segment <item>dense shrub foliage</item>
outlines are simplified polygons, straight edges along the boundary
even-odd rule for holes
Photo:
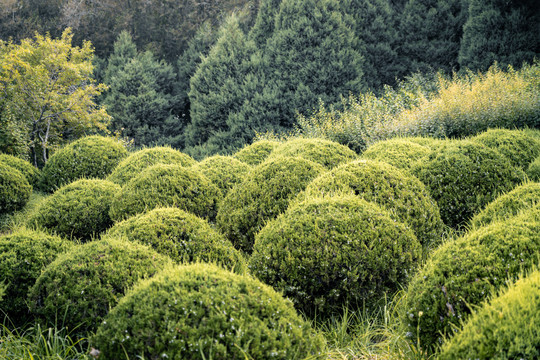
[[[276,141],[268,140],[259,140],[241,149],[233,155],[237,159],[249,165],[257,165],[264,161],[269,156],[273,149],[277,147],[280,143]]]
[[[61,236],[77,238],[83,241],[87,241],[113,225],[109,212],[114,196],[122,190],[120,186],[107,180],[95,179],[81,179],[62,187],[41,202],[28,218],[27,225],[50,229]]]
[[[192,213],[198,216],[211,219],[215,217],[217,202],[221,194],[220,190],[204,176],[198,172],[180,165],[169,165],[159,164],[147,168],[123,186],[113,199],[110,211],[111,218],[115,221],[126,219],[131,216],[159,207],[176,207]]]
[[[375,204],[351,195],[310,199],[292,206],[284,213],[268,223],[257,235],[249,263],[250,271],[260,279],[278,289],[286,296],[292,299],[298,309],[307,314],[325,317],[333,313],[342,311],[343,306],[371,308],[387,294],[392,294],[408,281],[408,277],[412,274],[421,255],[421,246],[412,231],[401,223],[392,219],[389,212]]]
[[[388,164],[371,160],[357,160],[339,166],[328,172],[322,174],[311,182],[306,188],[305,195],[299,197],[311,198],[316,196],[340,194],[344,192],[351,193],[368,201],[377,203],[396,215],[399,220],[411,227],[421,244],[426,246],[439,241],[442,235],[444,225],[441,220],[438,207],[423,184],[415,177]]]
[[[464,140],[450,142],[433,152],[422,161],[418,162],[411,170],[426,186],[433,197],[438,203],[443,221],[449,226],[458,227],[469,221],[472,217],[500,194],[509,191],[526,178],[523,171],[512,166],[506,158],[496,151],[471,141]]]
[[[537,264],[540,247],[540,221],[530,218],[526,214],[505,222],[498,222],[478,229],[455,241],[447,242],[435,251],[425,265],[414,277],[407,290],[401,311],[403,324],[412,342],[420,341],[420,346],[426,349],[435,348],[444,337],[452,334],[454,327],[460,328],[463,322],[471,313],[471,308],[485,300],[492,292],[504,285],[507,278],[516,278],[520,272]]]
[[[442,360],[465,359],[499,359],[503,360],[516,359],[531,359],[540,357],[540,314],[538,310],[540,306],[540,273],[537,269],[525,278],[519,280],[498,296],[487,302],[464,324],[463,329],[444,345],[438,358]]]
[[[64,185],[68,184],[80,178],[106,178],[123,158],[127,155],[127,151],[120,142],[115,139],[99,136],[88,136],[69,144],[55,152],[49,159],[41,171],[40,188],[45,191],[52,192]]]
[[[427,156],[431,152],[430,148],[408,140],[407,138],[401,139],[397,138],[378,142],[370,146],[361,154],[362,158],[376,160],[386,162],[401,169],[409,169],[417,161]]]
[[[504,220],[516,215],[525,210],[540,204],[540,183],[527,183],[517,187],[511,191],[497,198],[486,206],[482,211],[474,216],[471,221],[471,226],[478,227],[500,220]]]
[[[283,298],[271,288],[248,276],[240,276],[206,263],[169,268],[151,279],[141,282],[120,301],[104,320],[92,340],[93,346],[100,349],[104,359],[134,358],[141,356],[147,359],[167,358],[172,359],[303,359],[321,352],[325,343],[295,311],[291,303]]]
[[[44,269],[31,289],[29,296],[31,311],[40,317],[49,325],[61,319],[67,329],[81,335],[95,330],[109,310],[115,306],[127,289],[135,284],[139,279],[152,276],[167,265],[171,264],[170,260],[166,257],[157,253],[150,248],[141,244],[115,239],[95,241],[76,247],[64,254],[60,255]]]
[[[214,183],[221,191],[224,197],[230,189],[236,184],[242,181],[247,172],[252,168],[245,163],[233,157],[228,156],[214,155],[203,160],[193,166],[193,169],[201,173]]]
[[[512,165],[523,169],[527,169],[530,163],[534,161],[536,157],[540,156],[540,140],[533,137],[522,131],[517,130],[495,129],[491,129],[473,138],[472,140],[483,144],[488,147],[496,150],[509,159]]]
[[[35,186],[39,178],[40,174],[39,170],[27,161],[17,157],[11,155],[5,154],[0,154],[0,162],[8,165],[18,170],[25,176],[28,181],[30,185]]]
[[[307,184],[323,172],[324,168],[320,165],[311,161],[300,158],[284,157],[277,157],[263,163],[251,170],[243,181],[231,189],[220,205],[216,221],[220,230],[231,240],[235,247],[249,253],[252,248],[255,235],[262,227],[266,221],[274,218],[286,209],[289,203],[300,191],[304,190]]]
[[[535,181],[540,182],[540,156],[539,156],[531,163],[526,171],[527,176],[532,180]]]
[[[357,158],[357,154],[347,147],[338,143],[322,139],[299,138],[287,141],[276,147],[270,154],[269,159],[280,157],[289,157],[302,158],[320,164],[326,168],[330,169],[340,164],[348,162]]]
[[[148,167],[158,164],[176,164],[188,167],[196,163],[196,161],[188,155],[168,147],[154,147],[141,150],[131,154],[128,157],[121,161],[108,177],[107,180],[123,185],[139,174]]]
[[[27,304],[28,293],[41,273],[42,269],[50,263],[61,253],[71,249],[72,243],[59,237],[36,231],[22,228],[12,233],[0,236],[0,284],[7,285],[4,298],[0,300],[1,316],[7,315],[12,322],[19,326],[31,318]]]
[[[178,263],[191,262],[199,260],[206,262],[215,262],[229,269],[243,267],[243,257],[224,236],[214,229],[204,220],[177,208],[159,208],[146,213],[128,219],[114,225],[107,234],[108,237],[124,237],[132,241],[136,241],[152,247],[158,252],[169,256]]]
[[[0,214],[13,212],[14,211],[23,208],[28,201],[32,191],[32,187],[24,175],[18,170],[0,161]]]

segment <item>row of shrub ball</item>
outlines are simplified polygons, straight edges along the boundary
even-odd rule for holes
[[[0,283],[8,284],[0,306],[11,318],[52,324],[63,318],[65,326],[79,336],[88,336],[105,359],[132,357],[227,358],[303,358],[324,352],[325,342],[297,312],[320,320],[341,312],[344,308],[376,310],[386,296],[390,297],[402,288],[406,289],[400,308],[402,331],[427,351],[437,351],[444,342],[443,353],[454,354],[467,340],[452,336],[454,332],[477,331],[495,309],[479,320],[470,307],[503,306],[493,296],[503,291],[504,285],[535,267],[540,249],[540,184],[524,180],[540,152],[540,141],[529,133],[494,130],[466,140],[440,140],[417,138],[394,139],[377,143],[358,156],[342,145],[319,139],[297,139],[282,143],[274,141],[259,141],[230,156],[215,156],[199,162],[172,148],[148,148],[130,154],[117,150],[118,142],[112,138],[86,137],[53,154],[49,168],[34,172],[30,164],[0,159],[0,178],[10,196],[3,195],[0,212],[8,213],[23,208],[35,185],[51,192],[26,218],[27,227],[0,237]],[[450,227],[457,229],[463,236],[443,240]],[[93,161],[93,146],[101,148]],[[89,152],[78,158],[82,148]],[[516,309],[528,304],[518,301]]]

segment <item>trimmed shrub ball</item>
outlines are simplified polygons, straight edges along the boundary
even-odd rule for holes
[[[486,303],[467,321],[462,330],[443,346],[438,358],[440,360],[469,359],[480,359],[484,360],[495,359],[505,360],[516,359],[540,359],[540,271],[533,271],[528,277],[519,280],[498,296]]]
[[[107,229],[113,224],[109,212],[114,196],[121,191],[121,187],[107,180],[95,179],[82,179],[64,186],[42,201],[29,217],[27,225],[50,229],[62,236],[75,238],[86,241]]]
[[[297,157],[312,161],[321,165],[328,169],[330,169],[338,165],[357,159],[358,157],[356,153],[348,147],[332,141],[322,139],[306,138],[297,138],[285,142],[276,147],[269,156],[269,159],[280,157]]]
[[[116,224],[107,232],[107,237],[125,237],[130,240],[139,242],[152,247],[158,252],[169,256],[178,263],[191,262],[198,260],[206,262],[215,262],[229,269],[238,268],[243,268],[243,257],[224,236],[215,230],[205,220],[177,208],[158,208],[147,213],[136,216]]]
[[[369,201],[377,203],[396,214],[398,219],[409,225],[422,245],[426,246],[439,241],[442,235],[444,226],[440,216],[438,207],[423,184],[415,177],[386,163],[369,160],[357,160],[339,166],[328,172],[322,174],[311,182],[306,188],[304,196],[299,196],[299,199],[325,195],[339,194],[345,192],[352,193]]]
[[[265,222],[274,218],[286,209],[290,201],[307,186],[309,182],[326,170],[321,165],[301,158],[281,157],[264,162],[250,171],[243,181],[231,189],[221,203],[216,220],[219,228],[233,244],[236,248],[251,254],[255,234],[264,226]]]
[[[145,245],[118,239],[107,239],[88,243],[75,247],[70,251],[57,257],[55,261],[45,268],[30,291],[29,295],[30,307],[32,312],[43,319],[47,325],[55,324],[55,320],[62,319],[64,327],[77,334],[84,335],[95,330],[109,310],[115,306],[127,289],[131,287],[140,279],[150,277],[160,270],[172,263],[169,258],[158,253]]]
[[[28,201],[32,192],[32,187],[24,175],[18,170],[0,161],[0,214],[10,213],[14,211],[22,209]]]
[[[177,207],[204,218],[211,219],[215,218],[217,202],[221,195],[220,190],[207,178],[195,170],[177,165],[158,164],[147,168],[123,186],[121,191],[117,193],[113,200],[110,211],[111,218],[115,221],[126,219],[134,215],[148,211],[158,207]]]
[[[389,212],[378,205],[352,195],[345,195],[336,197],[315,198],[293,205],[284,213],[268,223],[257,235],[249,265],[252,274],[293,300],[297,309],[310,316],[325,317],[343,310],[343,306],[372,309],[386,294],[391,295],[408,281],[409,276],[413,273],[421,256],[421,246],[414,234],[407,226],[392,219]]]
[[[496,221],[507,219],[516,215],[525,210],[540,204],[540,183],[527,183],[519,186],[507,193],[499,197],[489,204],[479,213],[475,215],[471,221],[471,225],[474,227],[478,227],[489,224]]]
[[[536,157],[540,156],[540,140],[519,130],[497,129],[491,129],[471,139],[476,142],[478,142],[488,147],[498,151],[509,159],[512,165],[522,169],[527,169],[529,165]]]
[[[0,236],[0,284],[7,285],[5,295],[0,303],[1,317],[6,314],[16,326],[20,326],[31,318],[27,304],[28,293],[41,273],[42,269],[49,264],[60,254],[70,249],[74,246],[72,242],[42,232],[21,228],[12,233]]]
[[[135,152],[120,162],[108,177],[107,180],[123,185],[149,167],[158,164],[180,165],[185,167],[189,167],[195,164],[196,162],[192,157],[177,150],[167,147],[154,147],[152,148],[148,148]]]
[[[449,336],[458,329],[471,313],[470,309],[485,300],[492,292],[503,286],[508,278],[516,278],[522,270],[529,269],[537,264],[540,247],[540,221],[529,219],[524,215],[505,222],[498,222],[478,229],[457,240],[446,243],[435,251],[425,265],[413,278],[406,292],[401,311],[405,332],[415,344],[419,338],[421,348],[432,350],[440,344],[445,336]]]
[[[380,161],[388,163],[398,168],[408,170],[417,161],[425,157],[432,152],[430,148],[418,144],[404,139],[391,139],[389,140],[381,141],[374,144],[367,148],[362,154],[362,158]]]
[[[496,151],[474,142],[466,140],[451,142],[432,153],[422,161],[417,162],[411,170],[426,186],[439,206],[441,217],[446,224],[457,229],[465,224],[477,213],[500,194],[507,192],[523,181],[526,176],[522,170],[512,166],[506,158]]]
[[[526,171],[527,176],[533,181],[540,182],[540,156],[539,156],[531,163]]]
[[[274,148],[275,148],[282,143],[277,141],[263,140],[259,140],[243,148],[234,154],[233,157],[249,165],[254,166],[259,164],[266,160]]]
[[[102,179],[108,176],[123,158],[127,156],[127,150],[116,139],[99,136],[88,136],[71,143],[55,152],[46,163],[41,172],[40,187],[43,191],[52,192],[59,188],[76,180],[83,178],[98,178]]]
[[[250,171],[251,167],[245,163],[230,156],[215,155],[206,159],[192,166],[194,170],[198,171],[214,183],[222,192],[223,196],[236,184],[242,181],[248,171]]]
[[[11,155],[5,154],[0,154],[0,161],[18,170],[25,176],[31,186],[36,186],[40,176],[40,171],[35,167],[27,161]]]
[[[324,349],[324,341],[295,311],[291,303],[283,298],[271,288],[248,276],[238,275],[209,264],[193,264],[166,269],[151,279],[141,282],[120,301],[101,324],[91,343],[100,350],[104,360],[125,358],[168,359],[303,359],[319,353]]]
[[[428,148],[432,150],[436,150],[437,149],[449,141],[448,139],[442,139],[430,137],[414,136],[410,136],[406,137],[403,137],[399,139],[418,144]]]

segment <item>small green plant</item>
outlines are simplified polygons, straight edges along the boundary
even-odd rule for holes
[[[439,213],[439,209],[436,203],[431,197],[425,186],[416,178],[408,173],[388,164],[371,160],[357,160],[339,166],[330,171],[324,173],[309,183],[303,195],[299,195],[298,199],[332,195],[344,193],[351,193],[368,201],[377,203],[391,212],[398,219],[405,224],[408,224],[422,245],[426,247],[438,243],[441,239],[444,226]]]
[[[352,309],[373,308],[386,294],[390,296],[408,282],[410,275],[414,272],[422,252],[421,246],[414,234],[408,227],[392,218],[389,212],[378,205],[352,195],[309,199],[289,207],[287,211],[268,223],[257,235],[249,263],[251,273],[266,283],[271,285],[293,300],[297,309],[310,316],[327,317],[346,306]]]
[[[41,190],[48,192],[53,192],[59,188],[78,179],[85,178],[98,178],[102,179],[108,176],[123,158],[127,156],[127,151],[120,142],[113,138],[98,136],[88,136],[71,143],[56,151],[49,159],[42,170],[39,186]]]
[[[135,215],[160,207],[176,207],[207,219],[214,219],[217,211],[217,202],[221,195],[220,189],[199,172],[179,165],[171,165],[159,164],[147,168],[124,185],[114,198],[110,210],[110,217],[115,221],[123,220]]]
[[[31,319],[27,303],[28,293],[45,266],[52,262],[59,254],[71,249],[72,243],[59,237],[36,231],[21,228],[12,233],[0,236],[0,283],[6,287],[4,297],[0,302],[1,316],[7,315],[18,326]]]
[[[223,235],[210,226],[208,222],[191,214],[177,208],[159,208],[136,216],[115,224],[107,233],[106,237],[121,237],[153,247],[158,252],[168,256],[176,262],[181,263],[200,261],[217,263],[228,269],[242,270],[244,266],[244,258]]]
[[[526,171],[526,173],[531,180],[534,181],[540,182],[540,156],[539,156],[531,163]]]
[[[490,203],[479,213],[474,216],[471,221],[472,227],[480,227],[496,221],[504,220],[517,215],[524,210],[529,209],[537,205],[540,205],[540,183],[529,182],[521,185],[509,192],[500,196]]]
[[[538,296],[540,287],[540,273],[537,269],[528,276],[517,281],[491,300],[483,304],[468,320],[461,331],[444,344],[438,357],[441,360],[466,359],[499,359],[503,360],[518,359],[531,359],[540,357],[540,335],[538,331],[538,325],[540,321],[540,297]]]
[[[518,167],[524,170],[528,168],[530,163],[533,162],[536,157],[540,156],[540,140],[519,130],[495,129],[491,129],[471,139],[488,147],[496,150],[508,158],[513,166]]]
[[[411,172],[425,184],[433,198],[437,201],[443,221],[449,226],[456,228],[462,227],[477,213],[500,194],[509,191],[526,178],[525,173],[520,169],[513,167],[509,160],[496,151],[488,148],[481,144],[467,140],[460,141],[450,141],[438,150],[432,152],[425,158],[414,165]]]
[[[120,186],[109,181],[98,179],[81,179],[62,187],[41,202],[28,218],[27,225],[51,230],[62,236],[88,241],[114,224],[109,216],[109,211],[113,198],[121,190]]]
[[[267,158],[274,148],[278,146],[281,142],[269,140],[259,140],[241,149],[233,155],[233,157],[249,165],[254,166],[259,164]]]
[[[425,350],[432,352],[437,348],[445,337],[449,337],[461,327],[463,322],[471,315],[471,307],[480,304],[505,283],[508,278],[515,279],[521,271],[529,269],[537,264],[540,247],[540,222],[526,214],[522,216],[477,229],[454,241],[449,241],[434,251],[431,257],[420,271],[416,273],[409,285],[400,312],[404,331],[408,334],[410,341]]]
[[[23,208],[28,201],[32,192],[32,187],[24,175],[18,170],[0,161],[0,214],[6,214]]]
[[[27,161],[17,157],[11,155],[5,154],[0,154],[0,162],[4,163],[18,170],[25,176],[31,186],[32,185],[34,187],[38,181],[40,176],[40,171],[35,167]]]
[[[290,201],[300,192],[305,189],[308,183],[326,170],[320,165],[311,161],[300,158],[284,157],[276,157],[265,162],[252,169],[243,181],[231,189],[221,203],[216,220],[219,229],[223,232],[236,248],[251,254],[255,234],[264,226],[265,222],[274,218],[286,209]]]
[[[171,263],[169,258],[159,254],[147,246],[133,242],[123,241],[116,239],[107,239],[88,243],[76,247],[58,257],[42,271],[29,293],[29,301],[31,312],[42,319],[46,324],[53,325],[59,322],[63,324],[67,330],[83,336],[95,330],[109,310],[115,306],[128,288],[134,285],[139,279],[151,276]]]
[[[224,197],[230,189],[237,183],[241,182],[251,167],[245,163],[230,156],[215,155],[205,159],[200,162],[193,165],[193,169],[201,173],[214,183],[221,191]]]
[[[166,269],[154,278],[141,282],[121,300],[102,322],[91,342],[93,346],[101,351],[103,360],[142,357],[146,359],[302,359],[321,354],[324,349],[324,340],[296,313],[292,304],[270,287],[247,275],[238,275],[209,264],[193,264]]]
[[[139,174],[148,167],[159,164],[175,164],[187,167],[194,165],[196,161],[188,155],[169,147],[154,147],[141,150],[131,154],[126,158],[121,161],[107,178],[107,180],[123,185]]]
[[[270,153],[268,160],[280,157],[290,157],[301,158],[315,162],[329,169],[339,165],[353,160],[357,158],[357,154],[353,151],[345,146],[338,143],[323,139],[307,138],[295,138],[287,141],[279,145]]]
[[[432,152],[430,148],[408,140],[407,138],[397,138],[378,142],[368,147],[361,155],[362,158],[386,162],[398,168],[408,170],[417,161],[425,157]]]

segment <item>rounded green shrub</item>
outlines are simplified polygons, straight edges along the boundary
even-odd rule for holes
[[[527,176],[533,181],[540,182],[540,156],[539,156],[531,163],[526,171]]]
[[[126,358],[171,359],[303,359],[322,352],[325,342],[295,311],[291,303],[268,286],[246,275],[238,275],[209,264],[193,264],[166,269],[151,279],[141,282],[120,301],[104,320],[91,340],[92,346],[100,349],[104,360]]]
[[[52,230],[62,236],[75,238],[86,241],[107,229],[113,224],[109,212],[114,196],[121,191],[121,187],[107,180],[95,179],[81,179],[62,187],[39,203],[37,207],[29,216],[27,222],[28,226],[35,226]]]
[[[9,213],[23,208],[28,201],[32,192],[32,187],[24,175],[18,170],[0,161],[0,214]]]
[[[124,220],[134,215],[148,211],[158,207],[175,207],[185,210],[198,216],[210,219],[214,219],[217,209],[217,202],[221,195],[220,190],[207,178],[195,170],[177,165],[158,164],[147,168],[123,186],[113,199],[110,211],[111,218],[115,221]]]
[[[286,209],[290,201],[307,186],[310,181],[326,170],[321,165],[301,158],[281,157],[270,159],[254,168],[249,172],[244,180],[231,189],[220,204],[216,221],[219,228],[233,244],[238,249],[250,253],[252,248],[255,235],[263,226],[265,222],[274,218]]]
[[[25,176],[28,181],[30,185],[35,186],[39,180],[40,174],[39,170],[27,161],[11,155],[5,154],[0,154],[0,162],[1,162],[18,170]]]
[[[516,215],[524,210],[532,207],[540,203],[540,183],[534,183],[530,183],[522,184],[511,191],[499,197],[489,204],[479,213],[474,216],[471,221],[471,225],[474,227],[478,227],[489,224],[496,221],[507,219]]]
[[[124,237],[132,241],[136,241],[152,247],[158,252],[169,256],[178,263],[193,262],[198,260],[206,262],[215,262],[229,269],[243,267],[243,257],[224,236],[209,225],[207,221],[177,208],[158,208],[147,213],[138,215],[116,224],[107,232],[107,237]]]
[[[358,158],[357,154],[352,150],[346,146],[332,141],[322,139],[310,138],[297,138],[285,142],[276,147],[270,154],[269,159],[280,157],[297,157],[312,161],[321,165],[328,169],[330,169],[340,164],[354,160]]]
[[[265,140],[259,140],[243,148],[234,154],[233,157],[249,165],[254,166],[259,164],[263,162],[278,145],[281,143],[277,141]]]
[[[127,156],[127,151],[122,144],[113,138],[104,137],[95,135],[82,138],[71,143],[60,149],[53,154],[46,163],[42,170],[39,187],[44,191],[48,192],[52,192],[59,188],[76,180],[83,178],[106,178],[123,158]]]
[[[193,169],[200,172],[210,180],[221,190],[223,195],[226,195],[229,190],[236,184],[242,181],[244,177],[251,168],[250,166],[245,163],[230,156],[215,155],[193,165]]]
[[[5,313],[16,326],[20,326],[31,318],[27,304],[28,293],[41,273],[42,269],[52,262],[58,255],[72,248],[72,242],[42,232],[21,228],[14,232],[0,237],[0,284],[8,285],[3,298],[0,302],[1,316]]]
[[[407,170],[417,161],[427,156],[432,151],[428,147],[403,139],[398,138],[377,142],[366,149],[362,154],[362,158],[380,161],[388,163],[398,168]]]
[[[484,360],[495,359],[505,360],[516,359],[536,359],[540,358],[540,271],[536,270],[525,278],[519,280],[498,296],[483,305],[478,311],[474,313],[464,325],[462,330],[443,346],[438,358],[440,360],[467,359],[480,359]]]
[[[394,213],[403,222],[409,225],[422,245],[426,246],[439,241],[443,232],[444,225],[440,217],[439,208],[423,184],[415,177],[389,164],[371,160],[357,160],[339,166],[321,175],[308,184],[302,197],[308,198],[323,195],[339,194],[345,192],[351,193],[363,198],[368,201],[377,203]]]
[[[524,215],[505,222],[497,222],[485,227],[480,228],[454,241],[449,241],[435,251],[425,265],[414,277],[408,287],[400,311],[403,325],[407,334],[415,344],[419,341],[422,348],[432,350],[440,344],[445,336],[451,336],[471,314],[471,308],[481,303],[494,291],[504,285],[507,279],[517,277],[522,270],[528,269],[537,264],[540,247],[540,222]]]
[[[446,143],[448,140],[431,137],[413,136],[408,136],[406,137],[401,137],[400,139],[410,142],[418,144],[428,148],[432,150],[436,150],[437,149]]]
[[[159,164],[173,164],[188,167],[193,165],[197,162],[188,155],[169,147],[155,147],[151,148],[148,148],[135,152],[120,162],[108,177],[107,180],[123,185],[139,174],[148,167]]]
[[[36,281],[29,294],[30,310],[48,325],[55,324],[55,320],[62,319],[64,325],[68,330],[81,335],[94,331],[111,308],[115,306],[128,288],[132,287],[139,279],[150,277],[160,270],[171,264],[170,259],[141,244],[118,239],[105,239],[107,240],[93,241],[73,248],[68,252],[58,256],[55,261],[46,267]]]
[[[391,218],[390,213],[378,205],[352,195],[310,199],[292,206],[274,220],[269,222],[256,236],[253,252],[248,265],[252,274],[293,300],[297,309],[311,316],[325,317],[343,310],[344,306],[370,309],[388,294],[392,294],[408,281],[409,276],[413,273],[421,256],[421,246],[414,234],[407,226]]]
[[[488,148],[481,144],[465,140],[450,142],[414,165],[411,172],[425,184],[431,195],[438,204],[443,221],[451,227],[458,228],[467,222],[477,213],[500,194],[507,192],[523,181],[526,176],[522,170],[512,166],[506,158],[496,151]]]
[[[512,165],[523,169],[527,169],[529,165],[536,157],[540,156],[540,141],[532,136],[520,130],[492,129],[478,135],[471,140],[478,142],[488,147],[496,150],[509,159]]]

